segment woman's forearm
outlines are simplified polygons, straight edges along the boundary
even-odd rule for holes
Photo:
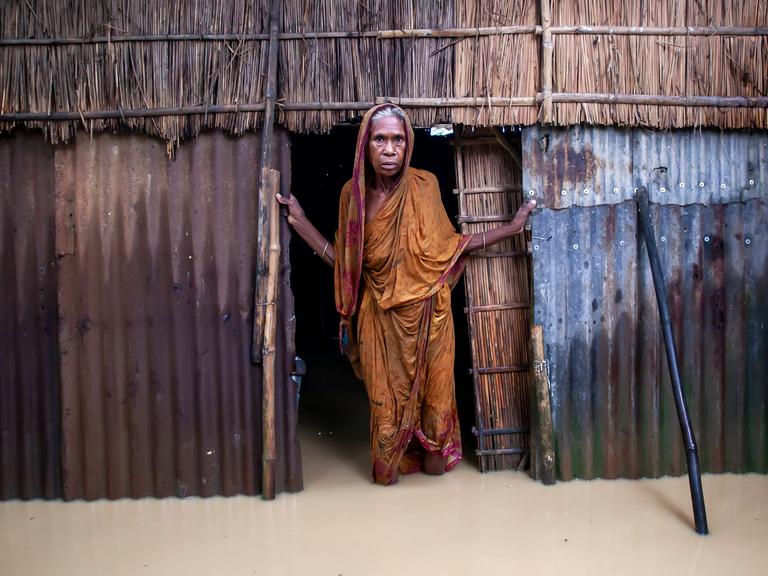
[[[482,233],[476,233],[471,235],[470,240],[463,251],[466,253],[492,246],[510,238],[522,232],[522,228],[514,227],[510,224],[507,224]]]
[[[479,249],[483,249],[508,239],[522,232],[529,215],[536,205],[536,201],[530,201],[520,208],[511,222],[488,231],[472,234],[469,241],[464,249],[464,253],[468,253]]]
[[[335,252],[333,242],[325,238],[311,223],[306,217],[295,218],[291,223],[294,229],[299,235],[322,260],[333,267],[335,257]]]

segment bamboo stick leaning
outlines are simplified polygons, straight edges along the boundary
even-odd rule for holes
[[[274,499],[276,491],[275,481],[276,456],[275,403],[276,362],[276,346],[277,286],[280,273],[280,228],[279,205],[275,197],[279,190],[280,172],[271,168],[268,172],[266,189],[269,219],[268,270],[265,294],[266,299],[264,308],[265,314],[262,356],[263,361],[262,382],[263,468],[262,497],[266,500]]]

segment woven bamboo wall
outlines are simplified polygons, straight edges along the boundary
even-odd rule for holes
[[[476,408],[475,432],[478,437],[478,452],[481,470],[498,470],[518,467],[528,446],[528,370],[530,311],[529,259],[525,235],[519,235],[471,256],[467,264],[465,280]],[[498,142],[491,131],[480,131],[457,138],[456,151],[457,186],[459,195],[461,231],[466,234],[489,230],[499,225],[499,218],[510,220],[522,202],[521,181],[522,175],[520,165]]]

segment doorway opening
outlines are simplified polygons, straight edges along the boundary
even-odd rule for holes
[[[302,379],[299,407],[299,425],[306,486],[311,486],[313,477],[324,473],[328,466],[351,466],[363,478],[370,479],[368,403],[363,383],[356,379],[347,359],[340,354],[338,338],[338,317],[335,307],[332,270],[294,232],[290,247],[291,261],[291,285],[295,299],[297,355],[305,362],[306,372]],[[292,189],[308,218],[327,239],[333,239],[337,226],[340,189],[352,174],[357,126],[337,126],[328,135],[291,135]],[[471,365],[467,323],[465,313],[465,291],[462,278],[451,293],[456,338],[455,387],[462,437],[464,460],[475,465],[473,427],[475,423],[473,386],[469,371]],[[431,171],[438,179],[446,212],[458,230],[456,222],[458,207],[453,191],[455,187],[454,153],[451,136],[430,136],[429,130],[416,129],[411,166]]]

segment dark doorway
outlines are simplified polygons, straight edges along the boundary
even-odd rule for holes
[[[312,438],[312,449],[317,451],[317,446],[347,460],[365,476],[369,476],[368,451],[368,405],[363,383],[356,379],[348,362],[339,352],[338,335],[338,316],[335,308],[332,271],[295,233],[290,246],[292,270],[291,284],[295,299],[297,353],[306,363],[306,372],[300,389],[299,426],[302,438]],[[296,195],[309,219],[327,239],[333,239],[337,227],[339,192],[352,173],[357,126],[338,126],[327,135],[292,135],[292,193]],[[465,312],[465,292],[462,280],[453,290],[452,297],[456,338],[455,378],[457,403],[462,431],[465,461],[475,462],[475,442],[471,432],[474,422],[474,403],[471,378],[467,375],[470,367],[468,332]],[[433,172],[439,181],[446,210],[452,221],[456,222],[457,202],[453,192],[455,185],[454,153],[451,137],[430,136],[429,130],[417,130],[411,166]],[[316,456],[302,447],[305,460]]]

